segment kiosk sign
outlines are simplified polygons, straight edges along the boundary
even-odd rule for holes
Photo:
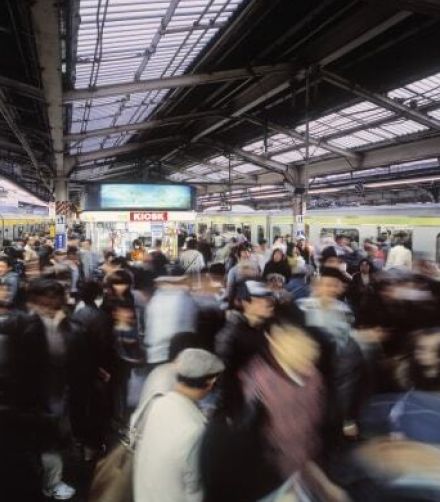
[[[130,212],[130,221],[137,222],[164,222],[168,220],[168,212]]]

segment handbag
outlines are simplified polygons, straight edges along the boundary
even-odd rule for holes
[[[106,456],[97,463],[89,492],[88,502],[133,502],[133,464],[135,447],[140,438],[138,431],[141,424],[143,424],[148,410],[155,399],[162,394],[156,394],[150,399],[144,402],[134,414],[128,431],[120,440],[118,445]]]

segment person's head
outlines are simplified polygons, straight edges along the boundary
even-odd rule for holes
[[[39,278],[31,281],[27,290],[27,300],[29,307],[43,317],[53,318],[60,311],[61,311],[65,303],[65,289],[59,282],[53,279]]]
[[[319,277],[315,277],[313,284],[313,291],[314,295],[324,301],[338,299],[344,290],[344,278],[342,274],[338,269],[332,268],[321,268]]]
[[[332,246],[328,246],[322,251],[321,256],[321,266],[327,268],[332,268],[339,269],[341,264],[341,261],[337,254],[336,249]]]
[[[114,303],[112,310],[112,315],[113,319],[116,323],[125,324],[123,325],[133,326],[135,323],[135,313],[133,305],[131,302],[125,301],[122,300]]]
[[[298,373],[303,376],[309,376],[314,372],[319,356],[319,348],[316,342],[312,339],[301,329],[288,323],[284,323],[281,319],[281,321],[275,321],[271,326],[267,337],[269,344],[269,350],[274,358],[282,368],[286,368]]]
[[[264,283],[253,280],[246,280],[237,284],[236,291],[236,297],[242,309],[244,315],[255,324],[263,323],[272,317],[274,310],[274,301],[272,292],[268,289]]]
[[[87,251],[91,250],[92,243],[91,239],[83,239],[80,244],[81,249],[85,251]]]
[[[66,259],[67,258],[67,254],[66,251],[62,250],[56,250],[54,253],[54,258],[55,262],[59,263],[63,263]]]
[[[345,247],[350,245],[351,239],[347,236],[343,234],[340,234],[336,236],[335,240],[336,244],[340,246]]]
[[[114,251],[105,251],[104,254],[104,261],[109,264],[115,257],[116,259],[116,253],[115,255]]]
[[[266,281],[268,288],[272,291],[279,291],[283,289],[285,284],[285,277],[280,274],[274,273],[268,275]]]
[[[154,245],[155,248],[159,250],[161,249],[162,245],[162,239],[156,239]]]
[[[297,242],[297,247],[300,249],[304,249],[306,246],[306,240],[303,238],[299,238]]]
[[[266,250],[267,244],[267,240],[265,239],[260,239],[258,242],[259,245],[261,250],[263,251]]]
[[[115,257],[111,257],[107,263],[108,266],[111,272],[117,271],[119,270],[123,270],[127,268],[127,261],[125,257],[119,256],[113,256]]]
[[[110,274],[106,279],[106,285],[113,295],[120,297],[126,296],[128,293],[132,285],[132,277],[128,271],[120,269],[122,270],[117,270]]]
[[[372,269],[371,262],[367,259],[362,259],[359,263],[359,270],[361,274],[365,275],[369,274],[373,271]]]
[[[246,260],[250,259],[251,253],[248,245],[245,244],[241,244],[237,246],[236,255],[239,261]]]
[[[197,333],[191,332],[178,332],[171,338],[169,348],[169,361],[175,361],[179,354],[185,350],[189,348],[203,348],[201,336]]]
[[[422,370],[430,370],[437,369],[439,377],[440,375],[440,327],[433,328],[422,330],[413,333],[413,360],[416,366],[417,366]]]
[[[89,305],[93,304],[95,300],[101,296],[103,292],[101,284],[98,282],[93,280],[89,280],[84,282],[80,285],[79,292],[79,297],[85,304]]]
[[[191,238],[190,240],[189,238],[186,244],[187,249],[191,250],[195,250],[197,247],[197,241],[195,239]]]
[[[0,277],[4,276],[5,275],[11,271],[13,267],[13,262],[10,256],[0,256]]]
[[[142,244],[140,240],[139,239],[135,239],[133,242],[133,248],[134,250],[138,250],[142,248]]]
[[[224,365],[220,359],[215,355],[203,349],[191,348],[187,348],[180,353],[176,360],[177,384],[176,391],[197,402],[207,396],[213,387],[217,378],[224,370]]]
[[[75,246],[69,246],[67,249],[66,256],[67,260],[75,262],[77,262],[79,261],[78,252],[78,248]]]
[[[237,229],[237,232],[239,235],[242,234],[242,230],[239,226]]]
[[[283,251],[280,249],[276,249],[273,251],[272,258],[273,262],[278,263],[282,262],[285,258]]]

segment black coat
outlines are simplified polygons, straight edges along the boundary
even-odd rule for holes
[[[284,276],[287,284],[291,276],[291,270],[287,260],[283,260],[278,262],[271,260],[265,266],[263,274],[263,278],[266,279],[269,274],[273,274],[275,273]]]
[[[215,351],[218,356],[222,359],[225,365],[225,370],[222,376],[220,384],[222,398],[220,406],[222,412],[231,417],[242,408],[243,400],[240,383],[237,376],[239,371],[257,354],[265,353],[267,346],[267,341],[265,336],[263,327],[254,327],[249,324],[245,316],[237,312],[233,311],[223,327],[216,336]]]

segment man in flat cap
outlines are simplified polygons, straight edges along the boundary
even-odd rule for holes
[[[188,348],[179,354],[176,363],[177,381],[174,390],[165,395],[154,398],[146,412],[144,423],[139,435],[140,439],[136,448],[134,468],[134,502],[201,502],[203,498],[200,479],[199,464],[199,451],[202,435],[205,429],[205,418],[198,406],[198,402],[209,394],[218,376],[225,369],[222,361],[216,356],[204,350]]]

